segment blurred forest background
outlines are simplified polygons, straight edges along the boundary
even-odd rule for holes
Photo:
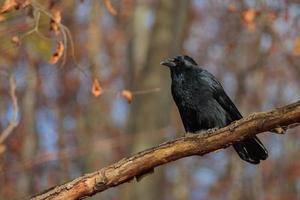
[[[300,2],[296,0],[121,0],[81,0],[73,1],[1,0],[0,6],[0,199],[23,199],[50,187],[105,166],[137,152],[182,135],[184,131],[177,109],[171,97],[169,70],[159,64],[161,60],[180,53],[190,55],[204,68],[215,74],[244,116],[254,112],[267,110],[299,100],[300,94]],[[254,200],[300,199],[300,128],[295,128],[286,135],[264,134],[260,135],[271,156],[257,167],[244,162],[230,148],[200,157],[189,157],[157,168],[154,173],[138,183],[133,181],[96,195],[90,199],[121,200],[170,200],[200,200],[205,199]]]

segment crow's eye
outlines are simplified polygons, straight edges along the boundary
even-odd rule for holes
[[[180,65],[182,63],[180,59],[176,58],[175,57],[174,62],[178,65]]]

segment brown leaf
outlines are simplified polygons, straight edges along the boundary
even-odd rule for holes
[[[1,14],[7,12],[11,11],[17,4],[18,3],[14,0],[5,0],[0,10],[0,12]]]
[[[25,7],[31,4],[31,0],[5,0],[0,10],[0,14],[11,11],[13,8],[18,9],[24,8]]]
[[[114,16],[118,15],[117,14],[117,11],[116,10],[111,3],[110,0],[104,0],[105,5],[108,11]]]
[[[57,36],[60,32],[60,30],[59,25],[61,21],[61,11],[58,9],[51,9],[52,18],[50,20],[50,30],[54,32]]]
[[[96,78],[94,78],[91,90],[91,93],[96,97],[100,96],[102,94],[103,90],[100,84],[98,79]]]
[[[133,98],[133,95],[131,91],[127,90],[122,90],[120,94],[124,99],[128,101],[128,103],[131,103]]]
[[[64,45],[62,41],[60,41],[57,43],[57,47],[55,51],[51,57],[48,62],[51,64],[56,64],[63,54],[64,52]]]
[[[17,45],[18,46],[22,45],[21,44],[21,41],[19,37],[20,36],[14,36],[11,38],[11,42]]]
[[[296,56],[300,56],[300,37],[297,37],[294,41],[293,54]]]

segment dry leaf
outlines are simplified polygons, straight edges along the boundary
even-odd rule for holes
[[[117,11],[116,10],[111,3],[110,0],[104,0],[105,5],[108,11],[114,16],[118,15],[117,14]]]
[[[11,42],[17,45],[18,46],[20,46],[21,45],[21,41],[19,37],[18,36],[14,36],[11,38]]]
[[[297,37],[294,41],[293,54],[296,56],[300,56],[300,37]]]
[[[49,63],[52,64],[56,64],[63,54],[64,52],[64,46],[62,41],[60,41],[57,43],[57,47],[55,51],[49,60]]]
[[[59,25],[61,21],[61,11],[58,9],[51,9],[52,18],[50,20],[50,30],[54,32],[57,36],[60,32],[60,30]]]
[[[100,85],[99,80],[96,78],[94,78],[91,90],[92,94],[96,97],[97,97],[102,94],[103,90],[101,86]]]
[[[131,91],[127,90],[122,90],[120,94],[122,97],[128,101],[128,103],[131,103],[133,98],[133,95]]]
[[[11,11],[13,8],[18,9],[23,8],[29,5],[30,3],[31,5],[31,1],[29,0],[5,0],[0,10],[0,14]]]
[[[0,13],[3,13],[11,11],[17,4],[18,3],[14,0],[5,0],[0,10]]]
[[[254,21],[257,16],[258,16],[258,12],[256,10],[252,9],[248,9],[248,10],[242,12],[242,16],[243,20],[247,27],[249,31],[253,32],[256,31],[256,26],[255,21]]]
[[[247,23],[252,23],[257,15],[257,12],[253,9],[249,9],[247,10],[242,12],[242,16],[244,21]]]

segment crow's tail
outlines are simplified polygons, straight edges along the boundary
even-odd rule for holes
[[[255,136],[255,137],[238,142],[233,145],[234,148],[240,157],[242,159],[248,162],[253,164],[257,164],[260,163],[260,160],[264,160],[268,157],[268,153],[266,149],[260,140]]]

